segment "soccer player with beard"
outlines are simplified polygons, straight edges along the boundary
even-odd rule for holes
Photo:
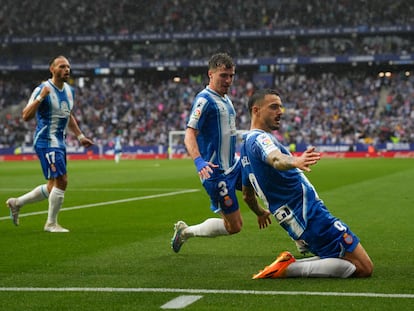
[[[48,199],[48,216],[43,230],[49,232],[68,232],[69,230],[60,226],[57,220],[58,213],[62,206],[67,185],[66,149],[65,136],[68,127],[84,147],[90,147],[94,143],[82,133],[72,112],[74,104],[74,90],[67,82],[70,77],[70,64],[67,58],[63,56],[57,56],[50,62],[49,67],[52,77],[35,88],[27,104],[22,112],[23,121],[28,121],[36,117],[37,124],[34,136],[34,148],[40,161],[44,176],[47,180],[46,184],[39,185],[29,192],[16,198],[10,198],[5,202],[10,210],[12,220],[15,225],[19,224],[19,211],[25,204],[32,203]]]
[[[316,152],[314,147],[309,147],[301,156],[294,156],[272,135],[272,131],[279,129],[283,111],[283,107],[280,95],[275,90],[267,89],[255,92],[249,100],[248,107],[251,117],[251,127],[249,132],[245,134],[241,150],[241,154],[243,189],[243,198],[257,215],[261,208],[255,196],[259,196],[281,226],[293,240],[303,243],[315,257],[296,260],[290,252],[282,252],[272,264],[253,276],[253,279],[266,278],[295,277],[367,277],[371,276],[373,269],[372,261],[356,236],[347,225],[330,213],[318,195],[314,187],[305,176],[303,171],[310,172],[310,167],[320,161],[320,154]]]

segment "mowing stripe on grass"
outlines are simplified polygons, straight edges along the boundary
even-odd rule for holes
[[[48,288],[42,287],[0,287],[0,292],[125,292],[129,293],[136,292],[171,293],[209,294],[225,294],[248,295],[271,295],[275,296],[280,295],[289,295],[293,296],[297,295],[306,296],[327,296],[360,297],[387,298],[403,298],[414,299],[414,294],[398,294],[376,293],[338,292],[323,292],[301,291],[268,291],[246,290],[224,290],[202,289],[185,289],[163,288],[119,288],[107,287],[101,288],[79,287],[52,287]]]
[[[93,207],[109,205],[128,202],[143,200],[151,199],[169,196],[173,196],[183,194],[197,192],[201,190],[197,189],[187,189],[185,190],[177,191],[165,193],[150,195],[146,196],[129,198],[125,199],[110,201],[96,203],[88,204],[78,206],[63,208],[62,207],[61,211],[65,211],[81,209]],[[47,214],[49,212],[47,210],[43,211],[19,214],[19,218],[24,217],[43,214]],[[4,217],[0,217],[0,220],[8,220],[11,218],[8,216]]]

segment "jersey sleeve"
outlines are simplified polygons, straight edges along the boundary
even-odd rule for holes
[[[260,154],[262,161],[266,161],[266,160],[270,153],[276,150],[280,150],[274,142],[270,134],[266,133],[261,133],[256,137],[255,142],[255,146],[260,150]]]
[[[33,91],[28,101],[27,105],[30,105],[40,93],[42,88],[43,88],[43,84],[42,84],[38,86],[33,90]]]
[[[206,98],[202,97],[197,97],[194,101],[187,125],[187,127],[193,128],[199,130],[202,126],[203,123],[205,119],[204,116],[206,113],[208,105],[208,102]]]

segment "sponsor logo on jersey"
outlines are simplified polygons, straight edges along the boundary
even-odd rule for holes
[[[193,118],[198,119],[200,118],[201,114],[201,110],[200,108],[196,108],[193,112]]]
[[[262,146],[265,147],[266,147],[272,144],[272,140],[267,135],[261,134],[263,135],[259,135],[257,139]]]
[[[244,167],[250,164],[249,160],[247,156],[243,156],[241,160],[241,163],[243,167]]]
[[[262,134],[257,137],[257,140],[260,145],[267,154],[268,154],[272,151],[277,149],[277,148],[270,137],[269,136],[265,134]]]

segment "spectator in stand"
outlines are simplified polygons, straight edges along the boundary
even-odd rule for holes
[[[120,2],[116,0],[110,0],[98,2],[87,2],[80,0],[72,0],[68,2],[52,2],[46,7],[41,6],[42,0],[24,0],[17,7],[14,0],[3,0],[0,9],[0,16],[5,20],[0,26],[0,32],[5,36],[60,35],[88,35],[95,34],[120,35],[140,33],[160,33],[200,31],[250,30],[265,29],[281,29],[302,27],[306,28],[325,27],[356,27],[413,24],[414,20],[413,8],[408,1],[400,0],[385,0],[378,2],[359,0],[351,1],[333,0],[328,2],[319,0],[299,1],[283,0],[273,1],[259,0],[252,2],[237,0],[230,6],[225,2],[216,0],[202,1],[197,7],[193,2],[181,0],[175,1],[159,0],[156,5],[149,5],[132,0],[127,0]],[[47,22],[41,19],[33,20],[25,19],[28,11],[47,14],[46,9],[62,13],[48,16]],[[80,14],[69,14],[74,11]],[[69,17],[62,20],[61,16]]]

